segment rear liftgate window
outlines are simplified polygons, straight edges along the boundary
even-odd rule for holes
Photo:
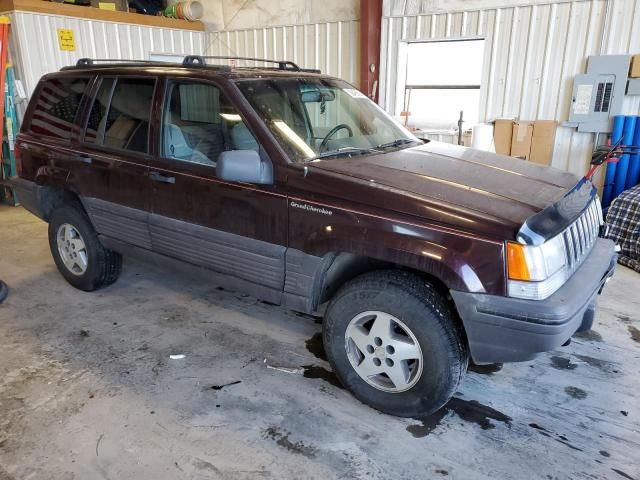
[[[85,142],[112,148],[144,153],[148,152],[149,123],[151,106],[155,84],[155,79],[107,79],[102,81],[90,113],[85,134]]]
[[[34,133],[67,140],[70,138],[72,128],[77,111],[84,92],[88,84],[89,78],[59,78],[44,82],[40,90],[31,121],[30,130]]]

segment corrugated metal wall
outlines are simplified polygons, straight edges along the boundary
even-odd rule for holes
[[[16,78],[23,80],[27,94],[30,94],[43,74],[57,70],[64,66],[73,64],[81,57],[146,60],[151,52],[185,52],[202,55],[205,41],[205,33],[193,31],[153,27],[88,20],[70,17],[22,12],[15,12],[10,15],[12,24],[10,47],[10,57],[16,69]],[[72,52],[61,51],[58,45],[57,28],[68,28],[74,31],[76,51]]]
[[[209,55],[227,55],[290,60],[305,68],[317,68],[328,74],[341,78],[356,85],[359,78],[359,21],[342,21],[336,22],[270,27],[259,29],[247,29],[208,33],[204,52]]]
[[[490,8],[491,1],[484,2],[488,7],[477,9],[478,2],[473,3],[475,8],[469,11],[441,12],[447,5],[443,1],[438,13],[428,13],[433,6],[433,1],[384,0],[381,51],[381,106],[395,114],[400,112],[396,106],[398,54],[401,41],[473,37],[486,38],[480,117],[484,122],[501,117],[518,117],[524,120],[545,119],[568,120],[573,75],[584,72],[588,55],[604,54],[640,53],[640,0],[616,0],[560,1],[530,5],[499,8]],[[581,175],[585,172],[593,145],[595,135],[578,133],[573,129],[559,127],[557,135],[552,165]],[[638,113],[640,102],[637,98],[625,103],[625,113]]]

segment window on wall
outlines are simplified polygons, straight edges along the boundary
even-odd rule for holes
[[[399,106],[404,112],[410,112],[409,124],[416,127],[444,129],[456,128],[462,110],[465,126],[478,123],[484,47],[484,39],[467,40],[437,41],[408,43],[407,51],[406,79],[404,93],[403,104]]]

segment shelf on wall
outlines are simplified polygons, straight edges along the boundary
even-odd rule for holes
[[[156,27],[169,28],[197,31],[204,31],[204,24],[198,21],[192,22],[184,20],[126,12],[105,10],[97,8],[39,0],[0,0],[0,12],[5,13],[13,11],[18,11],[59,15],[94,20],[133,24]]]

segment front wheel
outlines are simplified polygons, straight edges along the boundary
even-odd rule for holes
[[[121,270],[122,260],[121,255],[104,247],[101,243],[92,225],[84,212],[72,206],[65,206],[54,211],[49,221],[48,235],[51,252],[59,271],[70,284],[79,289],[86,291],[92,291],[112,283],[117,279]]]
[[[379,271],[360,276],[348,283],[339,291],[328,307],[323,329],[324,342],[328,357],[334,371],[342,383],[361,401],[385,413],[405,417],[417,417],[429,415],[446,404],[460,384],[467,368],[468,356],[462,333],[454,320],[452,312],[440,294],[423,279],[408,272],[396,271]]]

